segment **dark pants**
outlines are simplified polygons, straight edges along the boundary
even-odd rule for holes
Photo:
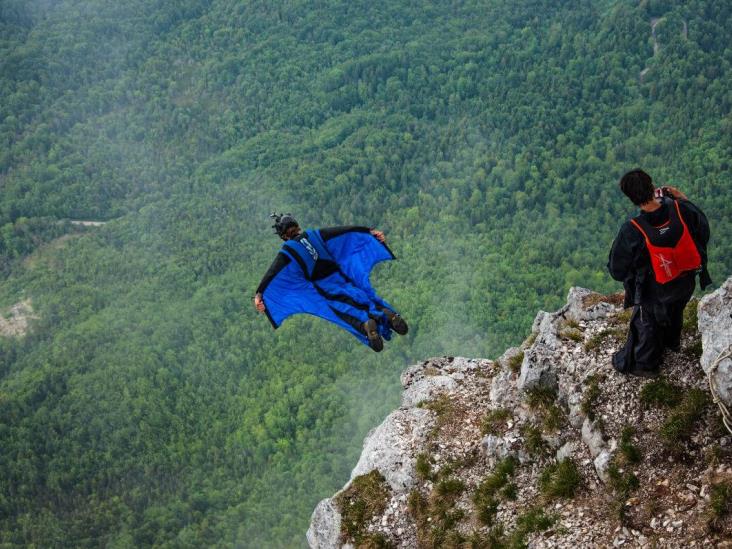
[[[630,322],[627,340],[624,347],[613,355],[613,365],[615,369],[623,373],[642,371],[657,371],[661,365],[665,349],[678,350],[680,345],[680,340],[683,321],[683,312],[689,298],[683,300],[662,304],[648,304],[635,306]]]

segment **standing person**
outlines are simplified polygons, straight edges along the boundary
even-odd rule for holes
[[[285,242],[258,287],[254,299],[254,305],[258,312],[266,313],[275,330],[289,316],[299,313],[308,313],[328,320],[347,330],[376,352],[383,350],[383,339],[390,340],[392,331],[404,336],[408,330],[407,322],[389,304],[376,294],[368,279],[374,264],[395,258],[386,244],[383,232],[366,227],[351,226],[302,231],[292,214],[272,214],[275,232]]]
[[[667,186],[655,189],[651,177],[641,169],[635,169],[625,174],[620,181],[620,189],[641,210],[639,214],[622,225],[610,251],[608,269],[613,278],[624,283],[625,295],[625,307],[634,307],[626,343],[622,349],[614,354],[612,361],[614,368],[621,373],[649,377],[658,375],[665,348],[675,352],[679,351],[684,309],[695,289],[695,276],[699,273],[701,289],[712,283],[706,267],[707,259],[706,249],[710,234],[709,225],[704,213],[676,188]]]

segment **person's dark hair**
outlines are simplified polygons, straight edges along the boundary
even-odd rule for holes
[[[654,188],[651,177],[647,173],[640,169],[636,169],[628,172],[622,177],[619,183],[622,191],[635,205],[640,205],[654,198]]]

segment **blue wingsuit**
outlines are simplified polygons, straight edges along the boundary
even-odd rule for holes
[[[370,318],[376,320],[382,339],[391,339],[391,330],[385,311],[396,312],[389,304],[376,294],[369,280],[371,271],[376,263],[394,259],[394,255],[388,247],[373,236],[368,227],[336,227],[315,230],[309,229],[284,243],[274,262],[260,284],[257,292],[262,294],[268,318],[276,330],[288,316],[300,313],[312,314],[330,321],[348,331],[367,346],[368,340],[362,326]]]

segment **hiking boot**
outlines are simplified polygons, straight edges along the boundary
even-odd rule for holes
[[[383,350],[383,339],[379,333],[377,324],[374,319],[370,319],[362,324],[363,329],[367,337],[369,346],[376,352],[379,352]]]

